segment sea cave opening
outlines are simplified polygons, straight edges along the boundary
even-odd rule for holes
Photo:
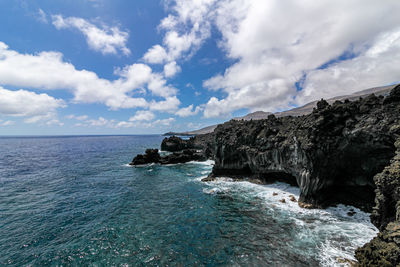
[[[276,182],[282,182],[292,185],[290,186],[294,186],[299,187],[297,181],[296,177],[289,173],[284,171],[273,171],[271,172],[263,173],[259,175],[259,177],[264,183],[268,184]]]
[[[345,150],[344,153],[337,157],[342,160],[331,160],[331,167],[322,171],[320,176],[325,178],[324,186],[317,192],[317,198],[323,206],[330,206],[338,204],[342,204],[354,206],[370,213],[375,205],[375,192],[376,186],[374,180],[374,176],[379,173],[390,163],[390,159],[394,156],[394,147],[388,146],[380,148],[368,148],[360,145],[354,146],[350,149]]]

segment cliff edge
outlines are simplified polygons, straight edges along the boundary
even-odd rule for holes
[[[400,97],[400,85],[397,85],[387,97],[372,95],[353,101],[336,101],[331,105],[325,100],[319,101],[311,114],[298,117],[289,116],[280,118],[270,115],[267,120],[249,121],[230,121],[215,128],[215,164],[211,175],[207,180],[220,176],[232,176],[248,178],[256,178],[266,183],[278,180],[297,185],[300,189],[299,205],[305,207],[324,207],[338,203],[353,205],[367,211],[372,211],[371,220],[381,231],[377,237],[363,247],[357,250],[356,256],[361,266],[394,266],[400,263]]]

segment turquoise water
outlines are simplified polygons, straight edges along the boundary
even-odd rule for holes
[[[199,180],[211,171],[212,162],[182,164],[166,166],[152,165],[134,168],[127,165],[137,153],[143,153],[147,147],[159,147],[162,136],[83,136],[79,137],[36,137],[0,138],[0,266],[84,265],[97,266],[246,266],[250,265],[287,266],[327,266],[338,265],[338,258],[351,258],[355,249],[373,237],[378,232],[369,221],[368,214],[351,207],[341,206],[324,210],[305,210],[289,200],[290,193],[298,198],[298,189],[282,183],[264,186],[241,182],[234,182],[228,178],[222,178],[210,183],[203,183]],[[346,214],[352,208],[357,212],[353,217]],[[279,202],[284,197],[287,203]]]

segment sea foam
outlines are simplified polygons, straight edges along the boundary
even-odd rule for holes
[[[257,199],[267,208],[279,216],[288,216],[295,224],[298,231],[294,238],[299,240],[306,239],[310,239],[310,244],[317,245],[319,263],[323,266],[345,266],[339,261],[342,259],[355,260],[353,255],[356,248],[361,246],[374,237],[378,232],[377,228],[371,223],[369,218],[370,214],[351,206],[339,205],[325,209],[306,209],[299,207],[297,201],[300,193],[299,188],[280,182],[268,185],[260,185],[244,181],[235,181],[228,177],[217,178],[215,181],[204,183],[203,193],[214,195],[219,195],[223,194],[232,195],[240,195],[244,200]],[[290,201],[294,197],[296,201]]]

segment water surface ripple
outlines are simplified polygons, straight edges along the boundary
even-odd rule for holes
[[[233,182],[228,178],[222,178],[210,183],[203,183],[199,180],[209,173],[212,167],[211,162],[182,164],[167,166],[153,165],[135,168],[125,165],[138,153],[142,153],[148,147],[159,147],[162,136],[75,136],[71,137],[1,137],[0,143],[0,265],[10,266],[79,265],[169,266],[184,265],[215,266],[219,265],[236,266],[260,265],[277,266],[326,266],[339,265],[337,258],[351,258],[355,249],[373,237],[377,231],[369,221],[368,215],[352,207],[340,206],[324,210],[304,210],[289,200],[289,194],[298,197],[298,189],[282,183],[265,186],[256,185],[245,182]],[[346,213],[353,208],[357,213],[352,217]],[[279,202],[284,197],[287,203]]]

